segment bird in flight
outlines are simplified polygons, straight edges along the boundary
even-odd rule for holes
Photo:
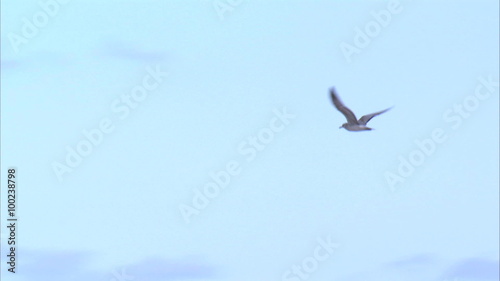
[[[366,126],[366,125],[372,118],[385,112],[392,108],[390,108],[377,112],[369,114],[363,116],[357,121],[355,114],[348,108],[344,105],[337,95],[334,88],[330,88],[330,93],[332,101],[334,105],[347,119],[347,123],[345,123],[339,128],[344,128],[349,131],[358,131],[371,130],[373,129]]]

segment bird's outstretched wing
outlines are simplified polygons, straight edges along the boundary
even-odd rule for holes
[[[335,88],[330,88],[330,93],[332,101],[334,105],[346,118],[349,124],[358,124],[358,122],[355,115],[350,109],[346,107],[338,97],[335,92]]]
[[[381,114],[386,112],[387,111],[392,108],[393,107],[374,113],[369,114],[362,116],[359,120],[359,124],[364,125],[365,125],[374,117]]]

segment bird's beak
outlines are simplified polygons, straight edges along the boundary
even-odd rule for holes
[[[340,126],[339,129],[340,129],[344,127]]]

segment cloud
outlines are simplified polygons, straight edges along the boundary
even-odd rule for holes
[[[47,280],[52,280],[56,281],[61,280],[71,280],[75,281],[86,280],[99,280],[100,272],[89,269],[89,264],[93,257],[93,255],[86,252],[64,251],[23,250],[17,253],[17,263],[16,275],[23,280],[38,280],[42,281]]]
[[[108,281],[119,280],[126,281],[130,280],[139,281],[150,281],[211,279],[216,276],[214,268],[205,263],[191,258],[173,259],[166,259],[161,257],[144,259],[136,263],[128,264],[116,265],[108,269],[94,268],[92,264],[97,264],[97,255],[89,252],[77,251],[62,251],[24,250],[17,254],[17,263],[16,274],[17,280],[59,281],[86,281],[90,280],[99,281]]]
[[[168,260],[160,258],[150,258],[135,264],[127,265],[129,275],[135,276],[138,280],[149,280],[153,281],[168,280],[172,280],[204,278],[213,278],[215,275],[213,268],[207,266],[199,263],[186,261]]]
[[[166,59],[166,54],[159,51],[147,50],[143,48],[134,45],[130,43],[120,42],[110,42],[101,48],[100,54],[107,57],[114,57],[120,59],[136,61],[151,63],[157,63]]]
[[[456,263],[448,269],[444,275],[443,279],[453,280],[453,278],[458,280],[462,279],[485,280],[500,280],[499,275],[500,270],[499,261],[496,261],[479,258],[468,258],[460,261]]]
[[[436,260],[435,256],[430,254],[419,254],[403,258],[395,261],[389,262],[385,265],[388,267],[392,267],[399,268],[409,267],[424,266],[433,264]]]
[[[402,280],[411,281],[416,280],[453,281],[477,280],[478,281],[499,281],[499,261],[490,260],[476,257],[454,261],[450,267],[450,263],[439,259],[435,254],[416,254],[411,256],[402,258],[388,262],[371,270],[356,273],[339,280],[344,281],[357,281],[366,280],[377,281]]]
[[[18,68],[21,64],[22,63],[18,60],[1,60],[0,64],[1,70],[8,70]]]
[[[368,280],[373,281],[386,281],[401,280],[410,281],[433,280],[433,278],[440,273],[438,258],[432,254],[415,254],[413,255],[404,257],[391,261],[385,263],[381,265],[372,267],[372,269],[358,272],[340,279],[338,281],[364,281]]]

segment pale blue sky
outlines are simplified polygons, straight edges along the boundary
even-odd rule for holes
[[[1,2],[1,103],[2,179],[8,166],[18,167],[18,273],[0,272],[5,280],[131,280],[115,275],[123,270],[134,280],[331,280],[345,281],[371,280],[498,280],[499,256],[499,117],[498,102],[499,21],[497,1],[461,1],[452,6],[446,1],[140,1],[41,1]],[[394,106],[390,111],[369,121],[374,131],[355,133],[337,129],[345,120],[329,101],[328,90],[333,85],[344,102],[359,116]],[[206,200],[209,205],[187,219],[180,210],[193,205],[204,189],[216,186],[210,174],[233,171],[228,184]],[[89,153],[73,166],[67,162],[69,151],[90,149]],[[100,127],[108,132],[91,145],[83,132],[93,132]],[[6,228],[2,228],[2,261],[6,254]],[[344,51],[348,44],[357,50],[349,56]],[[6,189],[2,182],[2,206],[5,202]],[[2,223],[6,222],[6,209],[1,207]],[[67,167],[67,173],[57,172],[54,167]],[[339,244],[333,250],[324,244]]]

